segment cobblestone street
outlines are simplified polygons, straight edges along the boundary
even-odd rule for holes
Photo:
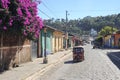
[[[113,63],[106,54],[109,50],[94,49],[93,50],[91,45],[86,45],[88,46],[84,46],[85,50],[85,60],[83,62],[75,63],[72,62],[72,56],[71,56],[67,59],[64,61],[60,63],[62,64],[57,65],[49,71],[44,74],[39,76],[40,77],[35,80],[120,80],[120,71],[117,66],[116,67],[114,63],[113,65]]]

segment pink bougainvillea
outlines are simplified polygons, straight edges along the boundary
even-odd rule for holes
[[[22,34],[27,37],[36,39],[37,38],[38,38],[40,30],[41,30],[43,25],[42,20],[38,15],[37,17],[37,4],[40,3],[40,0],[0,0],[0,31],[3,32],[7,32],[16,33],[16,32],[18,33],[19,31],[19,34]]]
[[[1,1],[1,6],[4,8],[8,8],[9,3],[10,5],[10,0],[1,0],[0,3]]]

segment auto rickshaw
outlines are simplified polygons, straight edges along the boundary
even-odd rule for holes
[[[80,62],[84,60],[84,48],[80,46],[76,46],[78,47],[73,47],[73,62]]]

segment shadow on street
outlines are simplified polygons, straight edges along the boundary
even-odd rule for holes
[[[65,61],[64,64],[71,64],[80,63],[80,60],[79,62],[75,62],[72,60],[68,60],[70,61]]]
[[[65,61],[64,64],[73,64],[73,60],[68,60],[70,61]]]
[[[120,52],[108,52],[107,55],[114,64],[120,69]]]

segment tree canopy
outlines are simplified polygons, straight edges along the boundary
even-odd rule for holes
[[[120,29],[120,14],[112,14],[114,15],[100,16],[95,17],[87,16],[82,19],[78,18],[80,19],[69,20],[66,24],[66,20],[64,19],[54,19],[54,18],[47,20],[44,21],[45,24],[56,28],[61,30],[65,31],[65,27],[66,29],[69,33],[77,34],[81,35],[82,34],[90,34],[91,29],[93,29],[98,32],[101,31],[102,28],[106,26],[110,26],[115,28]]]
[[[99,33],[100,36],[104,36],[108,34],[113,34],[111,33],[119,31],[115,28],[109,26],[105,26],[104,29],[103,27]]]

